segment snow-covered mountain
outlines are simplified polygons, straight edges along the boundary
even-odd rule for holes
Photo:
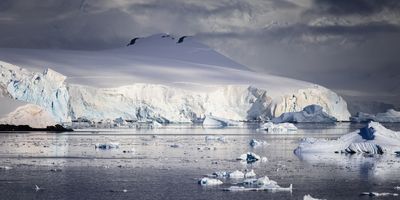
[[[32,50],[20,49],[0,49],[0,59],[7,62],[0,62],[1,75],[0,80],[0,90],[7,96],[41,106],[47,110],[57,122],[63,122],[82,117],[92,120],[113,119],[120,117],[133,120],[155,120],[161,122],[191,122],[202,116],[211,114],[217,117],[235,120],[248,120],[272,118],[287,112],[301,111],[305,107],[312,104],[320,105],[326,113],[340,120],[348,120],[350,116],[346,102],[339,96],[330,90],[318,85],[296,80],[254,72],[243,66],[225,57],[190,37],[180,38],[174,38],[168,35],[163,34],[134,40],[125,48],[99,51]],[[43,73],[35,72],[49,65],[64,74],[46,68]],[[14,65],[16,64],[28,69],[23,69]]]

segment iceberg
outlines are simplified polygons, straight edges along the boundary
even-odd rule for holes
[[[267,131],[269,133],[282,133],[286,132],[297,131],[297,128],[294,124],[285,122],[286,123],[279,123],[275,124],[271,122],[269,122],[264,124],[263,124],[260,129]]]
[[[342,136],[335,140],[331,140],[311,138],[306,138],[301,141],[298,147],[294,150],[295,154],[308,153],[330,153],[337,152],[358,153],[381,154],[385,152],[394,152],[400,148],[400,132],[397,132],[387,129],[378,122],[370,122],[367,126],[357,131],[352,132]]]
[[[386,111],[388,112],[383,113],[379,113],[375,115],[366,113],[360,112],[357,113],[356,116],[351,117],[350,120],[353,122],[367,122],[371,121],[382,122],[393,123],[400,122],[400,111],[397,111],[393,109],[390,109]]]
[[[286,122],[295,123],[304,122],[325,123],[333,123],[337,121],[336,117],[331,116],[325,112],[321,106],[317,105],[310,105],[306,107],[301,111],[299,112],[290,112],[284,113],[278,117],[272,119],[271,121],[274,123],[282,123]],[[346,122],[349,119],[345,119]]]
[[[221,180],[210,178],[205,177],[201,179],[201,181],[200,179],[198,183],[203,186],[214,186],[223,184],[223,182]]]

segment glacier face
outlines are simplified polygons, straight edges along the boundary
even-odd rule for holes
[[[2,73],[1,84],[12,98],[42,106],[51,114],[57,122],[64,122],[81,117],[92,120],[113,119],[120,117],[132,120],[155,120],[161,122],[191,122],[203,116],[210,114],[215,116],[233,120],[251,120],[271,118],[280,113],[291,112],[310,104],[319,104],[330,115],[340,120],[347,120],[349,116],[346,107],[346,102],[334,93],[320,86],[302,89],[294,93],[284,94],[280,96],[268,96],[268,89],[245,85],[237,85],[209,86],[208,91],[194,91],[157,84],[147,84],[139,83],[116,88],[98,88],[74,84],[69,84],[65,82],[66,77],[50,69],[46,70],[42,73],[32,73],[7,63],[1,62],[0,67]]]

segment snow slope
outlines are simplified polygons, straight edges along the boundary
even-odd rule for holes
[[[312,104],[320,105],[326,113],[340,120],[348,120],[350,115],[345,101],[335,93],[321,86],[301,81],[275,76],[253,72],[189,37],[184,39],[183,43],[178,43],[178,39],[164,34],[137,39],[134,44],[123,48],[100,51],[31,50],[23,49],[0,49],[0,59],[16,64],[31,70],[23,69],[7,62],[0,62],[1,75],[0,80],[0,87],[1,91],[12,98],[39,105],[50,113],[58,123],[82,117],[94,120],[122,118],[137,120],[155,120],[161,122],[190,122],[202,116],[212,113],[213,116],[233,120],[248,120],[272,118],[286,112],[300,111],[305,107]],[[50,66],[60,72],[49,69],[45,69],[43,73],[37,72]]]

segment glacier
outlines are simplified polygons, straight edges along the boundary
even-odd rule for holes
[[[350,116],[345,100],[331,90],[321,86],[305,82],[267,74],[256,73],[216,52],[204,45],[190,38],[185,39],[183,43],[178,45],[175,38],[157,35],[140,39],[135,44],[124,48],[90,52],[80,51],[54,50],[50,51],[42,50],[32,50],[0,49],[0,68],[1,72],[0,83],[0,90],[3,95],[13,99],[37,105],[46,110],[58,124],[80,118],[96,121],[121,118],[126,120],[141,121],[156,121],[160,123],[192,123],[211,115],[215,118],[237,121],[266,120],[274,118],[284,113],[301,111],[306,107],[313,104],[318,105],[329,115],[340,121],[348,121]],[[91,80],[91,73],[97,78],[95,82],[107,82],[107,77],[98,76],[99,70],[90,70],[97,67],[104,67],[104,74],[110,74],[117,75],[111,80],[123,79],[121,73],[127,70],[129,81],[114,87],[102,87],[85,83],[76,83],[75,71],[83,73],[82,69],[88,70],[84,74],[76,79]],[[48,68],[42,69],[46,66],[52,66],[56,71]],[[69,67],[72,71],[65,71]],[[109,71],[111,66],[114,71]],[[65,75],[57,71],[62,71]]]

